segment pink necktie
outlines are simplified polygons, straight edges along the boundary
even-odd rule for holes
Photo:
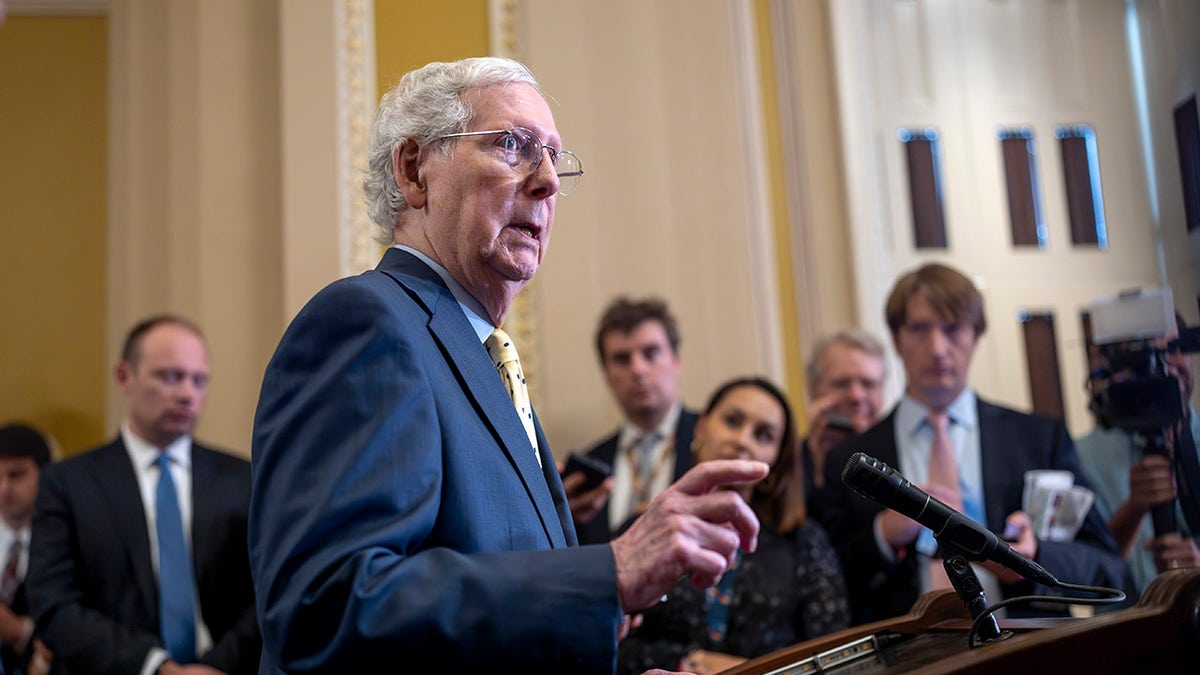
[[[962,511],[962,498],[955,450],[949,436],[949,418],[944,411],[930,413],[927,420],[933,432],[928,469],[928,483],[942,487],[948,494],[944,496],[938,495],[939,499],[956,510]],[[951,584],[946,574],[942,559],[937,557],[931,559],[929,568],[931,590],[950,588]]]

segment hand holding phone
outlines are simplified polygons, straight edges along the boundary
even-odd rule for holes
[[[851,434],[856,434],[857,432],[855,428],[851,417],[843,413],[835,411],[831,411],[826,414],[826,424],[828,428]]]
[[[611,468],[609,464],[592,456],[575,453],[570,453],[563,475],[565,476],[575,473],[582,473],[585,477],[581,490],[591,490],[595,488],[611,475]]]

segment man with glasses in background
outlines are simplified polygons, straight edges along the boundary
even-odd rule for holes
[[[807,413],[809,418],[808,436],[800,443],[806,494],[809,499],[816,489],[824,484],[825,457],[832,448],[853,438],[878,422],[883,410],[883,388],[886,372],[884,348],[877,339],[864,331],[847,330],[834,333],[817,341],[806,368],[809,402]]]
[[[668,488],[629,530],[609,544],[579,546],[556,464],[532,408],[512,341],[501,329],[514,298],[539,269],[548,248],[557,196],[568,192],[583,171],[578,157],[563,149],[550,109],[530,71],[509,59],[481,58],[429,65],[409,73],[382,99],[370,137],[365,194],[382,239],[393,244],[375,270],[328,285],[294,318],[265,373],[253,435],[253,488],[249,539],[265,645],[264,672],[370,672],[385,664],[403,670],[611,673],[625,612],[637,612],[656,602],[683,574],[711,586],[734,561],[737,549],[755,546],[758,521],[732,491],[713,488],[765,478],[766,464],[732,460],[699,467]]]
[[[843,563],[855,623],[865,623],[906,613],[920,594],[949,586],[933,533],[907,517],[856,495],[839,478],[852,453],[861,452],[889,464],[926,492],[1011,541],[1012,548],[1067,582],[1125,588],[1127,572],[1100,515],[1092,508],[1074,541],[1049,541],[1036,538],[1028,515],[1021,510],[1025,471],[1040,469],[1070,470],[1082,485],[1078,458],[1062,421],[1024,414],[983,401],[966,382],[971,358],[986,326],[982,296],[969,279],[955,269],[939,264],[928,264],[899,278],[886,303],[885,314],[895,348],[903,363],[906,379],[905,396],[885,419],[854,440],[832,450],[826,460],[824,485],[811,500],[816,516],[830,533]],[[1034,592],[1034,584],[991,562],[975,567],[990,602]]]

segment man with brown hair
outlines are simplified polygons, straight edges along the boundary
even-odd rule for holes
[[[678,394],[678,379],[683,367],[679,354],[680,337],[677,324],[666,303],[657,297],[635,300],[619,296],[604,311],[597,326],[595,346],[605,380],[625,417],[617,431],[594,445],[586,454],[611,466],[613,476],[593,489],[582,489],[583,475],[569,473],[562,477],[581,544],[607,542],[646,506],[652,498],[685,473],[692,463],[691,446],[697,414],[684,408]]]
[[[912,520],[852,493],[839,477],[852,452],[862,452],[890,465],[928,493],[998,533],[1014,539],[1012,549],[1036,561],[1064,582],[1124,587],[1128,573],[1101,518],[1093,508],[1074,541],[1037,540],[1029,518],[1021,509],[1025,471],[1040,469],[1069,470],[1082,483],[1076,452],[1061,420],[1041,418],[997,406],[978,398],[967,382],[969,364],[986,325],[982,296],[968,278],[946,265],[928,264],[899,278],[886,304],[886,320],[906,374],[905,396],[883,421],[829,454],[825,467],[825,486],[813,497],[814,513],[832,535],[843,564],[856,623],[878,620],[907,612],[920,593],[947,587],[933,534]],[[991,602],[1032,592],[1035,585],[999,565],[988,563],[975,566]]]

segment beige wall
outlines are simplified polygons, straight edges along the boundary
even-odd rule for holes
[[[208,338],[213,378],[197,437],[237,452],[249,454],[249,433],[263,368],[282,329],[281,195],[279,17],[275,3],[232,0],[182,0],[166,3],[115,0],[110,6],[112,120],[110,126],[109,341],[116,345],[131,323],[148,314],[167,311],[186,315],[198,323]],[[110,389],[109,428],[114,428],[123,408],[119,396]]]
[[[4,277],[0,289],[0,424],[20,418],[50,432],[68,452],[99,442],[105,436],[104,395],[112,357],[106,341],[106,168],[107,72],[106,20],[97,17],[45,18],[10,16],[0,27],[0,268]]]
[[[374,67],[358,69],[383,89],[414,64],[508,50],[531,64],[555,102],[558,125],[589,170],[580,192],[561,201],[552,254],[527,299],[538,368],[537,404],[557,452],[565,453],[611,429],[617,417],[592,354],[592,332],[598,311],[617,293],[664,295],[675,307],[685,331],[684,399],[698,407],[720,378],[757,371],[789,383],[811,337],[840,327],[878,306],[880,289],[853,283],[852,270],[870,266],[872,241],[846,229],[860,206],[845,197],[840,103],[836,78],[836,35],[828,28],[833,4],[823,0],[607,2],[553,1],[418,3],[382,0],[374,5]],[[22,271],[6,288],[38,288],[4,305],[34,304],[51,330],[7,332],[4,354],[35,354],[3,369],[6,401],[37,400],[24,392],[54,392],[28,413],[80,447],[111,433],[122,408],[107,381],[114,348],[129,323],[148,312],[170,310],[193,316],[208,332],[217,379],[199,436],[246,453],[262,368],[288,320],[313,291],[347,270],[342,212],[355,199],[331,165],[342,163],[344,110],[337,78],[345,74],[341,10],[372,13],[372,3],[359,0],[179,0],[169,3],[115,0],[109,4],[109,107],[73,116],[70,124],[5,104],[3,120],[20,113],[21,136],[69,139],[72,150],[100,142],[108,116],[108,159],[31,215],[5,219],[5,251],[45,250],[52,266],[14,258],[4,269]],[[1159,101],[1194,87],[1194,34],[1165,27],[1192,24],[1196,12],[1185,3],[1141,4],[1142,9],[1167,8],[1153,35],[1165,35]],[[92,58],[69,74],[93,67],[92,95],[70,101],[70,110],[103,98],[104,67]],[[0,50],[9,48],[24,18],[12,16],[0,32]],[[95,225],[110,227],[85,237],[61,234],[66,224]],[[26,76],[28,65],[0,58],[3,77]],[[1172,277],[1195,272],[1194,258],[1169,260]],[[69,392],[70,403],[56,413],[49,403]],[[1,95],[37,90],[23,80]],[[55,213],[43,227],[30,227],[40,213]],[[0,166],[11,166],[10,144],[6,138]],[[92,218],[58,212],[69,203]],[[73,275],[47,273],[40,268],[71,268]],[[111,402],[106,416],[96,406],[103,397]]]
[[[8,328],[0,333],[0,421],[23,418],[50,430],[70,453],[97,443],[113,433],[124,408],[109,375],[117,345],[130,324],[151,312],[174,311],[195,319],[207,333],[215,378],[198,437],[247,454],[251,422],[263,368],[284,326],[309,293],[339,275],[335,191],[295,199],[330,216],[315,225],[302,213],[285,219],[283,181],[302,172],[311,156],[281,149],[283,71],[301,53],[332,69],[337,38],[331,29],[334,1],[297,6],[284,2],[225,0],[164,3],[116,0],[91,7],[105,16],[61,18],[10,16],[0,30],[0,195],[6,205],[0,251],[7,280],[0,292]],[[411,3],[381,0],[380,77],[393,79],[408,63],[487,53],[486,6],[483,2]],[[290,119],[295,129],[301,110],[325,104],[336,117],[333,87],[291,67],[289,82],[305,88]],[[329,145],[328,162],[336,161],[336,130],[330,127],[299,141],[306,146]],[[322,242],[317,247],[297,245],[297,240]]]

